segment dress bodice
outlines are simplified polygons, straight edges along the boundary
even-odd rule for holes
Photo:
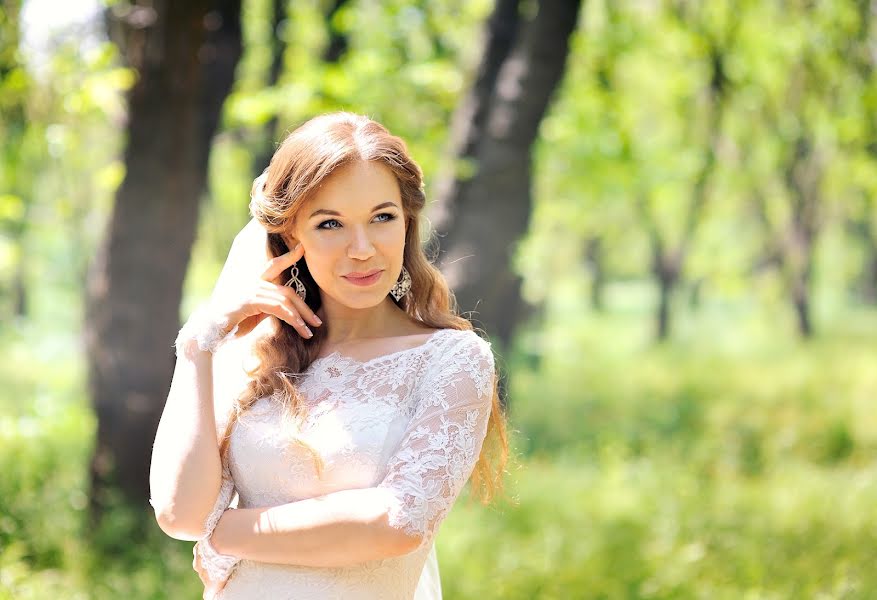
[[[490,411],[494,366],[490,344],[473,331],[442,329],[430,335],[424,344],[363,361],[336,352],[315,361],[295,380],[308,411],[300,426],[282,421],[282,406],[272,397],[261,398],[240,416],[231,433],[227,467],[241,508],[275,506],[347,489],[375,487],[385,490],[390,508],[390,524],[423,539],[419,547],[406,555],[341,567],[319,568],[242,560],[228,582],[221,598],[293,598],[297,600],[312,598],[440,598],[438,581],[421,582],[421,575],[436,571],[423,568],[428,558],[435,563],[434,535],[470,475],[481,448]],[[296,440],[302,441],[319,454],[323,464],[320,472],[310,451]]]

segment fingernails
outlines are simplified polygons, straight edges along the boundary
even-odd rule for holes
[[[308,338],[312,337],[313,335],[312,331],[306,326],[305,325],[304,329],[306,333]]]
[[[322,320],[316,315],[314,315],[314,319],[318,325],[322,325]]]

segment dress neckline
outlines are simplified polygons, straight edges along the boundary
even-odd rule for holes
[[[444,333],[458,330],[451,328],[445,328],[436,331],[429,335],[424,342],[413,347],[407,348],[381,355],[365,360],[360,360],[341,353],[340,351],[336,350],[322,357],[317,358],[310,364],[312,365],[331,359],[343,360],[356,365],[361,366],[381,361],[411,352],[424,349]]]

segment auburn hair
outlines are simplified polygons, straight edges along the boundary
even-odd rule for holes
[[[411,157],[403,139],[392,134],[381,124],[365,116],[344,111],[315,116],[290,133],[279,146],[265,171],[254,181],[249,209],[252,215],[268,232],[268,244],[271,256],[279,256],[289,251],[281,234],[291,229],[302,205],[337,168],[356,161],[372,161],[389,167],[398,182],[406,226],[406,240],[402,263],[412,277],[410,290],[396,304],[410,316],[429,327],[439,329],[474,330],[473,323],[457,314],[456,301],[443,275],[427,258],[420,241],[420,216],[426,202],[421,168]],[[305,339],[285,321],[269,316],[274,322],[276,332],[256,340],[253,350],[257,365],[246,371],[250,379],[245,389],[234,401],[219,448],[223,463],[228,464],[227,456],[231,433],[237,421],[259,399],[269,396],[283,406],[283,424],[292,424],[290,441],[311,452],[318,475],[322,475],[323,463],[318,453],[295,435],[296,425],[306,414],[306,406],[295,382],[316,358],[325,339],[328,323],[314,330],[311,338]],[[485,440],[470,480],[475,496],[485,505],[501,490],[508,454],[507,426],[499,394],[499,369],[492,383],[491,411]],[[321,305],[320,290],[309,272],[305,261],[299,261],[299,278],[307,290],[306,303],[315,312]],[[291,268],[282,275],[284,282],[291,276]]]

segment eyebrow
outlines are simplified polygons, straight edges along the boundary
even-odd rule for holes
[[[339,212],[327,209],[318,209],[311,214],[308,218],[312,218],[317,215],[322,214],[330,215],[335,216],[342,216]],[[389,207],[394,207],[398,208],[397,204],[391,201],[390,201],[379,204],[372,208],[372,213],[382,208]]]

